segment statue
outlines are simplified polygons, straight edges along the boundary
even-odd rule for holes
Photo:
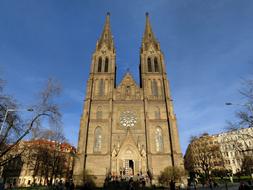
[[[117,155],[116,147],[115,144],[113,146],[112,157],[116,157]]]
[[[141,155],[142,157],[146,157],[146,152],[143,144],[142,146]]]

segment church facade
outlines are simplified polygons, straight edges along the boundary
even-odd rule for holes
[[[83,113],[81,117],[79,135],[77,154],[75,159],[74,174],[74,180],[76,185],[81,186],[84,182],[85,175],[90,175],[95,176],[95,182],[99,185],[103,184],[105,177],[108,175],[125,177],[140,174],[147,174],[155,180],[163,169],[168,166],[179,166],[183,167],[183,160],[179,142],[177,123],[173,108],[169,85],[167,78],[164,57],[159,44],[152,30],[148,14],[146,14],[146,22],[145,29],[140,50],[140,63],[139,67],[140,79],[140,85],[137,85],[130,73],[126,73],[119,85],[116,85],[116,52],[110,26],[110,16],[108,12],[106,18],[106,22],[101,37],[97,42],[95,51],[92,56],[92,60],[89,77],[86,88],[86,97],[84,101]]]

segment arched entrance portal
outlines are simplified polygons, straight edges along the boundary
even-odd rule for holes
[[[136,147],[131,144],[128,144],[120,149],[119,154],[112,158],[112,174],[114,175],[125,176],[125,177],[129,176],[129,177],[146,172],[146,158],[144,155],[142,156]]]
[[[117,176],[125,177],[130,176],[128,177],[133,176],[139,174],[143,173],[142,174],[147,172],[147,168],[146,163],[147,162],[146,157],[146,152],[144,146],[145,145],[139,146],[137,145],[134,140],[131,133],[127,130],[127,134],[120,147],[120,143],[116,146],[115,144],[112,153],[112,160],[111,169],[112,175]]]

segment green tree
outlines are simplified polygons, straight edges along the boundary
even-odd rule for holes
[[[223,160],[219,145],[215,138],[211,136],[206,133],[205,133],[197,137],[193,137],[191,138],[191,142],[187,149],[185,157],[185,167],[195,178],[195,174],[199,174],[204,182],[210,179],[210,174],[211,174],[213,170],[221,168],[225,167],[224,166],[224,160]]]
[[[160,184],[169,186],[169,183],[174,182],[180,182],[181,179],[186,176],[186,172],[182,167],[170,166],[168,167],[166,167],[160,174],[158,178]]]
[[[241,168],[241,172],[242,174],[250,176],[252,172],[253,166],[253,160],[252,156],[245,156],[242,163]]]

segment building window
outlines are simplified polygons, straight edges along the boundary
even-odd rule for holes
[[[154,62],[155,72],[159,72],[159,68],[157,58],[156,56],[154,59]]]
[[[102,59],[103,58],[99,57],[98,66],[98,72],[101,72],[102,68]]]
[[[100,105],[97,109],[96,114],[96,119],[102,119],[102,107]]]
[[[95,130],[94,137],[95,137],[94,144],[94,152],[101,152],[102,142],[102,131],[101,127],[97,127]]]
[[[148,72],[152,72],[152,70],[151,59],[149,58],[147,59],[148,65]]]
[[[155,109],[155,119],[160,119],[160,109],[161,108],[157,107]]]
[[[156,151],[158,152],[162,152],[163,150],[163,142],[162,129],[160,127],[156,127],[155,135],[155,139]]]
[[[104,72],[108,72],[108,68],[109,60],[106,56],[105,63],[105,65]]]
[[[152,83],[152,95],[154,96],[158,96],[158,88],[156,80],[153,80]]]
[[[104,94],[104,82],[102,78],[99,82],[99,96],[103,96]]]

